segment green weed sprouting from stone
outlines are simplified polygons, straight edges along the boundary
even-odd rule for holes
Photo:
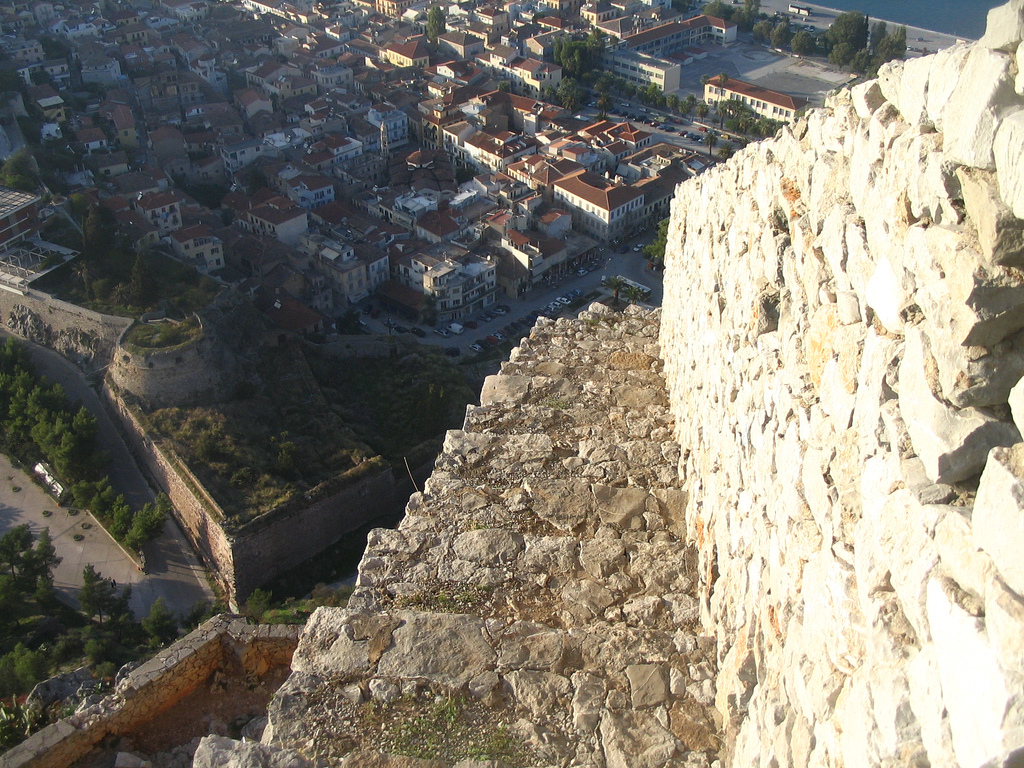
[[[410,697],[404,696],[388,704],[367,703],[363,717],[381,729],[379,746],[389,753],[422,759],[431,759],[454,763],[468,758],[481,761],[496,760],[510,766],[524,766],[532,763],[523,747],[508,735],[507,724],[500,720],[497,713],[480,703],[461,696],[441,696],[430,702],[417,702]]]

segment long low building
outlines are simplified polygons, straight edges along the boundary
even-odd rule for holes
[[[630,50],[640,53],[658,57],[665,57],[688,46],[710,43],[726,44],[736,41],[737,24],[719,18],[703,15],[686,20],[670,22],[623,37],[623,45]]]
[[[808,104],[808,100],[757,86],[741,80],[729,79],[723,84],[716,82],[710,82],[705,85],[704,100],[709,104],[733,99],[742,102],[757,114],[763,117],[786,122],[793,120],[797,112]]]
[[[665,93],[671,93],[679,89],[681,77],[681,64],[677,61],[667,60],[622,48],[606,52],[603,58],[603,65],[615,74],[641,88],[653,83]]]

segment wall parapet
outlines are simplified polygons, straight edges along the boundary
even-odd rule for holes
[[[143,664],[127,673],[118,683],[115,691],[98,702],[37,732],[2,757],[2,768],[65,768],[86,755],[103,739],[127,735],[157,717],[205,682],[228,661],[237,661],[247,673],[261,675],[273,668],[289,665],[302,628],[284,625],[250,625],[244,617],[220,615],[214,617]]]

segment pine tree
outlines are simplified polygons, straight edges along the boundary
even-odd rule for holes
[[[115,606],[116,600],[113,587],[108,580],[96,571],[92,564],[87,564],[83,570],[83,584],[77,597],[83,613],[90,617],[97,616],[101,625],[106,617]]]
[[[147,616],[141,622],[143,628],[148,636],[151,647],[158,648],[168,644],[176,638],[178,629],[178,623],[174,615],[167,607],[164,600],[161,596],[153,604]]]

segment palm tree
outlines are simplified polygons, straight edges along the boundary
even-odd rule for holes
[[[716,79],[719,85],[720,86],[724,86],[729,80],[729,75],[725,72],[721,72]]]
[[[626,284],[624,291],[625,295],[630,304],[635,304],[646,299],[649,293],[639,286],[634,284]]]
[[[601,94],[597,101],[597,106],[600,112],[599,118],[604,120],[607,116],[607,112],[613,105],[612,101],[607,94]]]
[[[733,145],[729,144],[724,144],[719,150],[718,155],[720,159],[725,160],[729,159],[734,153],[734,149]]]
[[[628,283],[620,276],[608,276],[602,282],[602,286],[607,289],[613,291],[613,301],[617,304],[619,301],[619,294],[621,290],[627,287]]]
[[[695,111],[698,118],[702,120],[707,117],[709,112],[710,108],[708,104],[702,101],[696,104]]]
[[[716,131],[710,130],[705,135],[704,140],[708,147],[709,159],[712,155],[712,151],[718,142],[718,135]]]

